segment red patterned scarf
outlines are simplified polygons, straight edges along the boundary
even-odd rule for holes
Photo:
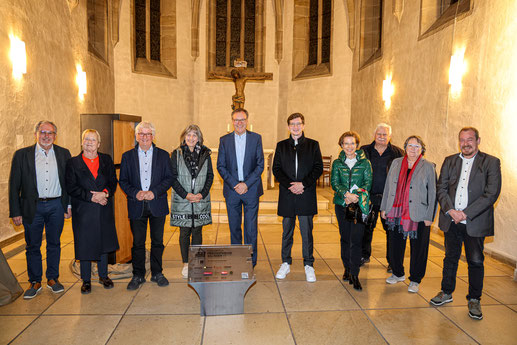
[[[404,238],[409,237],[413,239],[417,237],[418,222],[414,222],[410,219],[409,208],[409,193],[412,176],[422,156],[420,155],[414,164],[408,176],[407,177],[408,169],[408,164],[407,155],[404,156],[398,178],[397,188],[394,202],[392,207],[387,216],[387,224],[390,230],[397,230],[404,234]]]

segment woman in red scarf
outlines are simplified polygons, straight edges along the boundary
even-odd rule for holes
[[[404,157],[395,159],[390,168],[386,182],[380,209],[382,218],[386,219],[386,223],[389,229],[390,252],[391,264],[394,273],[385,280],[389,285],[405,281],[405,276],[403,263],[406,244],[406,240],[409,236],[411,249],[410,258],[410,271],[408,292],[418,293],[419,285],[425,274],[428,255],[430,228],[433,221],[436,209],[436,179],[435,164],[423,158],[425,151],[425,144],[419,136],[413,135],[405,140],[404,148],[406,153]]]

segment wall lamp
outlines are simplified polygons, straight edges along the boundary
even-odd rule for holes
[[[390,73],[383,82],[382,93],[382,98],[384,102],[385,108],[387,110],[390,108],[391,104],[391,97],[393,96],[394,92],[394,87],[392,83],[392,76]]]
[[[87,92],[87,85],[86,72],[82,70],[82,66],[78,63],[76,66],[77,73],[76,78],[76,82],[78,86],[78,95],[81,101],[85,100],[84,99],[84,96]]]
[[[23,75],[27,73],[27,61],[26,54],[25,43],[17,37],[12,34],[9,35],[10,41],[10,58],[12,62],[13,69],[12,74],[15,79],[21,79]]]
[[[462,78],[465,73],[467,69],[467,63],[464,61],[465,47],[461,47],[451,57],[449,73],[449,79],[450,91],[453,97],[457,97],[460,95],[462,88]]]

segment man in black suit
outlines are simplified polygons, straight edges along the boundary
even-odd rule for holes
[[[304,116],[300,113],[292,113],[287,120],[290,137],[277,143],[273,164],[273,174],[279,182],[278,216],[283,217],[282,252],[282,263],[276,275],[276,279],[284,279],[289,272],[292,261],[291,253],[296,217],[297,215],[302,239],[302,250],[306,280],[310,282],[316,282],[316,277],[313,266],[314,259],[313,254],[313,218],[317,211],[316,183],[323,171],[323,163],[319,143],[315,140],[304,137]]]
[[[459,144],[461,153],[452,155],[446,158],[442,166],[437,186],[437,197],[441,207],[439,219],[439,228],[444,231],[445,243],[445,253],[441,291],[431,300],[431,304],[439,306],[452,301],[452,294],[455,289],[456,275],[463,244],[468,265],[469,287],[467,298],[468,302],[469,316],[474,319],[482,319],[480,300],[482,292],[484,275],[483,254],[485,236],[494,236],[494,205],[500,193],[501,187],[501,178],[500,159],[479,151],[480,138],[478,130],[472,127],[465,127],[459,131]]]
[[[47,287],[54,293],[64,292],[64,286],[59,282],[60,240],[65,218],[70,218],[71,212],[69,205],[69,197],[65,188],[65,172],[66,162],[71,156],[69,150],[53,144],[57,135],[57,128],[55,124],[49,121],[40,121],[35,127],[36,144],[17,150],[13,156],[9,181],[9,198],[10,216],[16,226],[23,225],[25,230],[27,270],[31,286],[24,292],[24,299],[33,299],[41,289],[42,271],[42,257],[40,249],[42,241],[43,229],[45,229],[47,248]]]
[[[127,196],[128,215],[133,236],[132,258],[133,270],[133,277],[127,286],[127,290],[135,290],[145,282],[145,243],[148,222],[150,227],[151,247],[150,259],[151,267],[151,281],[156,283],[160,286],[166,286],[170,284],[162,272],[162,257],[164,249],[163,238],[165,219],[169,211],[167,199],[167,192],[172,183],[172,170],[170,157],[166,151],[155,146],[153,142],[155,134],[155,129],[151,122],[140,122],[135,130],[137,145],[132,149],[124,153],[122,157],[119,183],[121,188]]]

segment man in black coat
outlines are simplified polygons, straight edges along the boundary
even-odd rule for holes
[[[31,285],[24,295],[25,300],[34,298],[41,289],[42,269],[42,257],[40,249],[42,241],[43,229],[45,228],[47,247],[47,268],[46,272],[47,286],[54,293],[64,292],[64,286],[59,282],[60,240],[65,218],[70,218],[69,198],[65,186],[65,172],[66,162],[71,156],[69,150],[53,144],[57,135],[57,128],[55,124],[49,121],[40,121],[35,127],[36,144],[17,150],[13,156],[9,181],[9,199],[10,217],[16,226],[23,225],[25,230],[27,269]]]
[[[323,163],[319,143],[304,136],[304,116],[299,113],[294,113],[288,117],[287,121],[289,130],[291,134],[289,138],[278,143],[276,149],[273,164],[273,174],[280,184],[279,189],[278,215],[283,217],[282,254],[282,264],[276,275],[276,279],[284,279],[289,272],[292,261],[291,252],[296,216],[298,216],[300,230],[302,238],[302,249],[307,282],[315,282],[316,278],[313,266],[314,259],[313,254],[313,238],[312,234],[313,224],[313,218],[317,211],[316,183],[323,170]]]
[[[391,126],[385,123],[381,123],[377,125],[374,134],[374,140],[371,144],[362,146],[361,148],[372,165],[373,175],[372,187],[370,193],[370,199],[373,206],[372,211],[374,215],[372,223],[368,224],[365,230],[362,243],[362,252],[361,265],[370,261],[373,232],[377,223],[381,203],[383,195],[384,187],[388,172],[392,162],[396,158],[404,156],[404,151],[400,148],[391,144],[391,137],[392,131]],[[387,271],[391,273],[391,269],[390,260],[388,255],[389,251],[388,230],[384,219],[380,218],[383,227],[386,232],[386,258],[388,265]]]
[[[128,215],[133,236],[132,258],[133,276],[127,287],[128,290],[135,290],[145,282],[145,244],[148,223],[150,228],[151,248],[150,254],[151,274],[151,281],[156,283],[160,286],[167,286],[169,282],[162,273],[162,258],[164,249],[163,238],[165,219],[169,211],[167,199],[167,192],[172,184],[172,169],[169,155],[166,151],[155,146],[153,142],[155,134],[155,127],[149,122],[141,122],[136,127],[135,134],[138,145],[134,148],[124,153],[122,157],[119,184],[127,197]]]

